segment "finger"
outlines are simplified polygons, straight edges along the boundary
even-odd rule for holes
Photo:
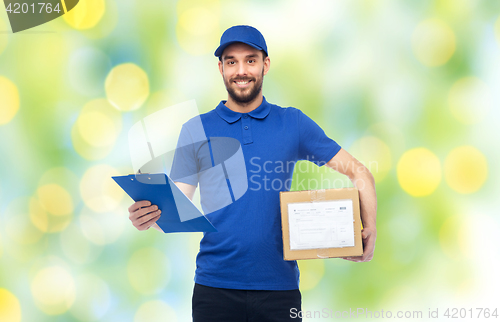
[[[159,212],[158,211],[160,210],[154,210],[156,211],[152,211],[140,216],[136,216],[136,217],[130,219],[132,222],[134,226],[139,227],[140,225],[154,217],[158,216]]]
[[[375,243],[374,239],[367,239],[365,244],[364,247],[364,254],[372,254],[374,251],[374,247],[375,247],[374,243]]]
[[[356,262],[360,260],[360,258],[363,258],[360,256],[354,256],[352,257],[344,257],[343,259],[350,261]]]
[[[157,222],[157,220],[161,217],[160,214],[157,214],[157,215],[150,218],[139,225],[136,227],[140,230],[146,230],[148,229]]]
[[[158,206],[154,205],[152,205],[152,206],[141,208],[130,214],[129,218],[131,219],[129,220],[135,221],[135,220],[148,214],[157,210],[158,210]]]
[[[141,217],[136,220],[136,224],[140,226],[154,219],[155,219],[155,223],[160,216],[161,212],[162,211],[158,210],[157,211],[150,213],[147,215]]]
[[[156,223],[156,222],[160,217],[160,215],[156,215],[158,216],[154,216],[151,218],[148,217],[149,220],[145,220],[141,222],[138,222],[134,223],[134,226],[139,230],[146,230]]]
[[[157,205],[153,205],[151,206],[139,209],[137,212],[137,218],[140,218],[148,214],[156,211],[160,209],[158,207]]]
[[[363,253],[363,262],[368,262],[372,260],[374,253],[375,246],[373,241],[368,244]]]
[[[138,201],[131,205],[128,209],[129,213],[132,213],[143,207],[146,207],[151,205],[151,202],[147,200],[141,200],[143,201]]]
[[[372,257],[373,256],[363,256],[363,258],[358,261],[361,262],[367,262],[371,261]]]

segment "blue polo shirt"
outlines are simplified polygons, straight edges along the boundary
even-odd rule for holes
[[[290,290],[299,288],[299,272],[296,261],[284,261],[283,250],[279,193],[290,189],[295,162],[299,160],[308,160],[321,166],[334,157],[341,148],[335,141],[327,137],[323,130],[300,110],[292,107],[284,108],[268,103],[264,98],[261,106],[248,113],[239,113],[231,110],[224,105],[226,101],[221,101],[215,109],[200,116],[207,139],[224,137],[236,139],[241,147],[246,171],[246,192],[224,207],[205,215],[219,231],[205,233],[200,243],[200,249],[196,261],[195,282],[203,285],[222,288],[256,290]],[[194,144],[193,148],[178,150],[174,158],[171,174],[172,179],[193,185],[200,183],[202,206],[216,195],[217,191],[203,193],[203,184],[200,172],[210,167],[210,159],[199,145]],[[189,120],[183,127],[179,141],[188,141],[192,136]],[[199,175],[184,175],[187,173]]]

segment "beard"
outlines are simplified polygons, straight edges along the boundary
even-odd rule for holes
[[[229,82],[224,76],[223,78],[226,89],[231,99],[238,103],[242,104],[246,104],[251,102],[258,96],[262,89],[264,73],[264,69],[262,69],[262,73],[259,78],[249,77],[244,78],[240,77],[236,77],[229,80]],[[234,83],[236,81],[251,81],[253,84],[253,86],[249,86],[249,88],[241,89],[237,87]]]

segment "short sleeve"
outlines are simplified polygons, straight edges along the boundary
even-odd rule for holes
[[[196,151],[195,145],[187,127],[183,124],[179,137],[174,155],[170,176],[174,182],[181,182],[192,185],[197,186],[198,182],[198,169]]]
[[[307,160],[312,162],[319,166],[326,164],[329,161],[340,151],[341,147],[339,144],[327,136],[321,127],[318,125],[310,118],[298,109],[299,142],[298,157],[299,160]]]

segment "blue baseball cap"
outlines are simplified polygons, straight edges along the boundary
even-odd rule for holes
[[[214,54],[216,57],[220,57],[226,47],[232,44],[237,42],[244,43],[255,48],[259,50],[263,50],[268,55],[267,46],[264,38],[262,34],[255,28],[250,26],[244,25],[238,25],[229,28],[221,35],[220,46],[216,50]]]

